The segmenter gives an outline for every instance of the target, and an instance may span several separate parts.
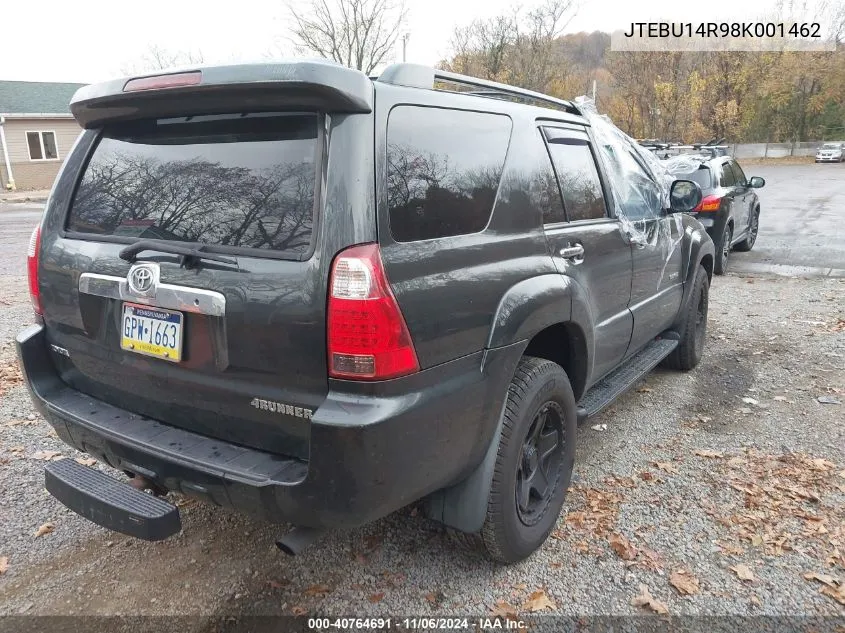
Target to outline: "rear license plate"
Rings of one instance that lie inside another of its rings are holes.
[[[121,348],[130,351],[174,362],[181,361],[183,313],[132,303],[123,303],[122,319]]]

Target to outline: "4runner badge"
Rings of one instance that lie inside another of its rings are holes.
[[[257,398],[253,398],[250,404],[255,408],[261,410],[289,415],[307,419],[311,419],[314,410],[306,408]]]

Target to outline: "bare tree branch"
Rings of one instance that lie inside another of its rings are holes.
[[[289,13],[292,23],[291,29],[294,43],[300,51],[314,53],[369,74],[386,59],[395,46],[407,14],[404,0],[309,0],[306,9],[297,8],[292,0],[287,0]]]

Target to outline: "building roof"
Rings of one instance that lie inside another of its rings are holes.
[[[13,81],[0,81],[0,114],[70,114],[69,103],[76,90],[87,84],[71,83]]]

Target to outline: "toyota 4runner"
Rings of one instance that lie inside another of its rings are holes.
[[[181,530],[179,511],[162,494],[170,490],[297,527],[278,542],[288,553],[297,551],[326,529],[360,526],[421,499],[429,516],[471,537],[497,562],[521,560],[543,544],[559,516],[573,468],[577,423],[597,413],[659,363],[686,371],[700,362],[704,341],[714,246],[699,222],[684,214],[700,203],[701,191],[692,181],[669,181],[633,142],[588,107],[515,88],[408,64],[391,65],[377,80],[329,62],[298,62],[205,68],[109,82],[79,89],[70,108],[84,131],[64,163],[28,252],[29,287],[38,322],[18,334],[18,354],[36,407],[64,441],[132,477],[127,482],[66,458],[46,466],[46,489],[75,512],[107,528],[154,541]]]

